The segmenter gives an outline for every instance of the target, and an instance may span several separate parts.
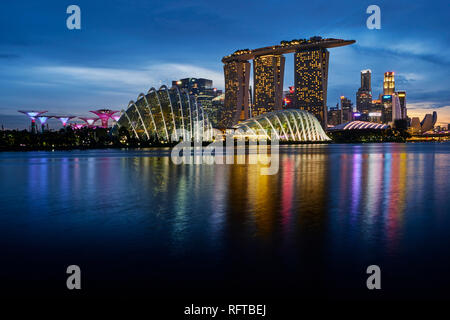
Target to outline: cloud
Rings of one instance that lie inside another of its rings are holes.
[[[222,88],[224,85],[223,74],[217,71],[188,64],[163,63],[161,64],[155,64],[142,68],[133,70],[112,68],[101,68],[77,66],[52,66],[36,67],[34,71],[41,75],[43,74],[53,76],[55,81],[69,82],[73,84],[88,84],[106,88],[133,89],[138,95],[140,89],[144,91],[144,88],[157,87],[164,84],[171,86],[171,81],[183,78],[190,77],[207,78],[213,80],[215,86]]]

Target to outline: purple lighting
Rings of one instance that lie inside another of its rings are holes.
[[[42,114],[48,112],[46,111],[25,111],[19,110],[18,112],[25,114],[32,120],[34,121],[36,118],[38,116]]]
[[[36,133],[36,122],[35,124],[36,117],[37,117],[42,114],[48,112],[46,111],[25,111],[19,110],[18,112],[25,114],[31,119],[31,131],[32,133]]]
[[[55,116],[55,118],[58,118],[61,122],[64,127],[66,126],[68,121],[76,117],[74,116],[65,116],[61,117],[59,116]]]
[[[98,109],[100,110],[90,111],[91,112],[97,115],[101,120],[102,126],[103,128],[107,128],[108,126],[108,120],[116,113],[120,111],[115,111],[108,109]]]
[[[46,116],[40,116],[38,117],[37,117],[41,124],[42,125],[44,125],[50,117]]]
[[[82,117],[81,117],[78,118],[86,122],[89,127],[90,125],[90,127],[94,125],[97,120],[99,120],[99,118]]]

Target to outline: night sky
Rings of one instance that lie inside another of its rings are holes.
[[[201,77],[213,79],[215,87],[222,89],[224,85],[221,58],[238,49],[255,48],[276,44],[282,41],[317,36],[357,40],[355,45],[331,49],[328,90],[328,106],[335,106],[341,95],[348,96],[355,104],[355,95],[360,83],[360,69],[372,69],[372,88],[375,98],[381,92],[383,72],[396,71],[396,89],[407,91],[408,116],[422,115],[426,112],[438,111],[438,123],[450,123],[450,57],[449,0],[435,1],[280,1],[276,0],[178,1],[118,1],[40,1],[2,1],[0,15],[0,123],[8,128],[27,127],[28,121],[16,111],[19,109],[43,109],[55,114],[87,115],[89,110],[100,108],[122,109],[140,93],[182,77]],[[366,7],[375,3],[381,7],[381,30],[369,30],[366,26]],[[66,7],[76,3],[81,9],[81,30],[68,30],[66,26]],[[285,88],[293,84],[293,54],[286,55]]]

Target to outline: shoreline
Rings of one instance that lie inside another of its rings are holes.
[[[47,147],[41,148],[37,147],[16,147],[8,148],[0,147],[0,152],[29,152],[42,151],[46,152],[59,151],[71,151],[104,150],[108,149],[115,150],[132,150],[151,149],[172,148],[177,145],[176,144],[163,144],[143,146],[111,146],[75,147],[53,147],[51,148]],[[401,144],[412,143],[444,143],[449,141],[447,140],[413,140],[409,141],[385,141],[363,142],[351,142],[353,141],[345,142],[324,141],[318,142],[280,142],[279,146],[294,145],[331,145],[342,144],[346,145],[351,144],[359,145],[372,144],[388,144],[397,143]],[[203,143],[202,146],[204,147],[209,145],[209,143]],[[245,146],[249,145],[246,141]]]

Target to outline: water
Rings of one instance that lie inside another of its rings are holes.
[[[418,297],[423,298],[449,297],[450,273],[450,212],[449,207],[450,143],[422,144],[312,145],[280,146],[280,168],[278,174],[266,177],[260,174],[261,165],[176,165],[171,162],[169,149],[155,149],[138,151],[111,150],[10,153],[0,153],[0,223],[2,296],[63,296],[68,294],[65,284],[67,266],[73,264],[81,266],[84,296],[150,296],[154,298],[198,297],[202,298],[239,297],[290,298],[296,297],[340,299],[373,297],[384,298]],[[380,265],[382,273],[382,291],[376,293],[366,290],[366,267],[372,264]]]

